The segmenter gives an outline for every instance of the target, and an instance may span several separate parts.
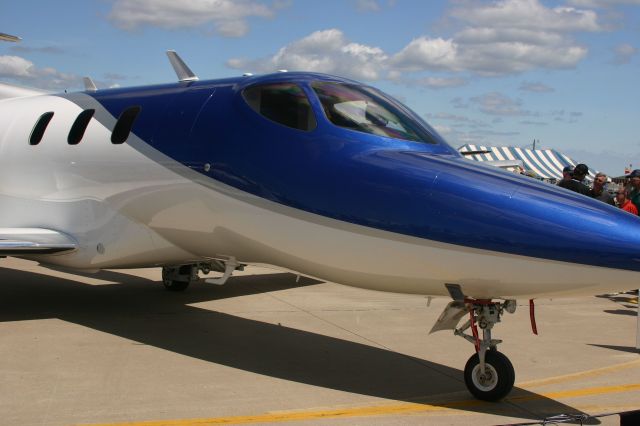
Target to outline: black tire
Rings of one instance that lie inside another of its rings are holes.
[[[163,280],[163,283],[166,290],[171,291],[183,291],[188,287],[190,283],[187,281],[186,282],[180,281]]]
[[[180,281],[169,279],[176,276],[173,274],[174,268],[168,267],[164,267],[162,270],[162,278],[163,284],[166,290],[176,292],[180,291],[184,291],[189,285],[191,281]],[[190,265],[183,265],[178,268],[178,273],[185,275],[190,273]]]
[[[487,350],[485,356],[485,375],[480,374],[479,360],[479,356],[476,352],[465,364],[464,375],[465,383],[468,389],[476,398],[486,401],[497,401],[503,398],[512,390],[515,380],[515,372],[511,363],[507,357],[501,353],[495,350]]]

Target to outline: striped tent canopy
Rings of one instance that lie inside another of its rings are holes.
[[[561,180],[562,176],[562,171],[565,166],[575,166],[577,163],[569,157],[553,149],[532,149],[516,147],[498,146],[484,146],[471,144],[467,144],[457,148],[460,153],[482,151],[489,151],[486,153],[479,153],[464,156],[472,160],[498,163],[508,161],[521,161],[525,170],[530,170],[536,173],[540,178]],[[592,180],[595,176],[595,171],[589,168],[589,174],[586,179]]]

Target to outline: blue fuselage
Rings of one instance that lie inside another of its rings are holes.
[[[357,225],[454,245],[551,260],[629,270],[640,271],[640,219],[600,202],[536,180],[470,161],[462,157],[416,115],[411,112],[414,122],[432,137],[429,143],[420,142],[364,133],[335,125],[328,120],[310,83],[320,81],[354,84],[350,81],[318,74],[281,73],[273,75],[140,88],[102,91],[90,94],[115,117],[132,105],[141,105],[141,112],[134,125],[133,132],[156,150],[209,178],[270,201],[307,212]],[[265,118],[251,108],[240,93],[253,85],[285,81],[294,83],[303,89],[309,100],[317,125],[310,131],[294,129]]]

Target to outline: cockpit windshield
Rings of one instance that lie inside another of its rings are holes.
[[[357,131],[393,138],[432,144],[437,142],[411,117],[400,106],[373,89],[363,86],[352,85],[327,82],[314,82],[312,87],[322,104],[325,115],[335,125]]]

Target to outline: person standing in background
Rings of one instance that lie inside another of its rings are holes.
[[[618,207],[628,212],[633,214],[638,215],[638,210],[628,197],[627,189],[621,187],[616,193],[616,200],[618,204]]]
[[[588,173],[588,166],[581,163],[576,165],[573,171],[571,180],[561,180],[558,186],[565,188],[570,190],[587,196],[591,196],[591,189],[582,182]],[[640,175],[640,169],[639,171],[639,177]]]
[[[569,181],[572,179],[572,175],[574,168],[573,166],[569,165],[563,168],[562,172],[563,176],[561,180],[558,183],[559,187],[563,181]]]
[[[629,180],[628,188],[629,190],[628,197],[638,210],[640,211],[640,169],[634,169],[627,177]]]
[[[591,196],[595,199],[597,199],[610,205],[615,206],[614,197],[606,191],[605,186],[607,182],[607,175],[599,171],[595,176],[593,184],[593,188],[591,190]]]

